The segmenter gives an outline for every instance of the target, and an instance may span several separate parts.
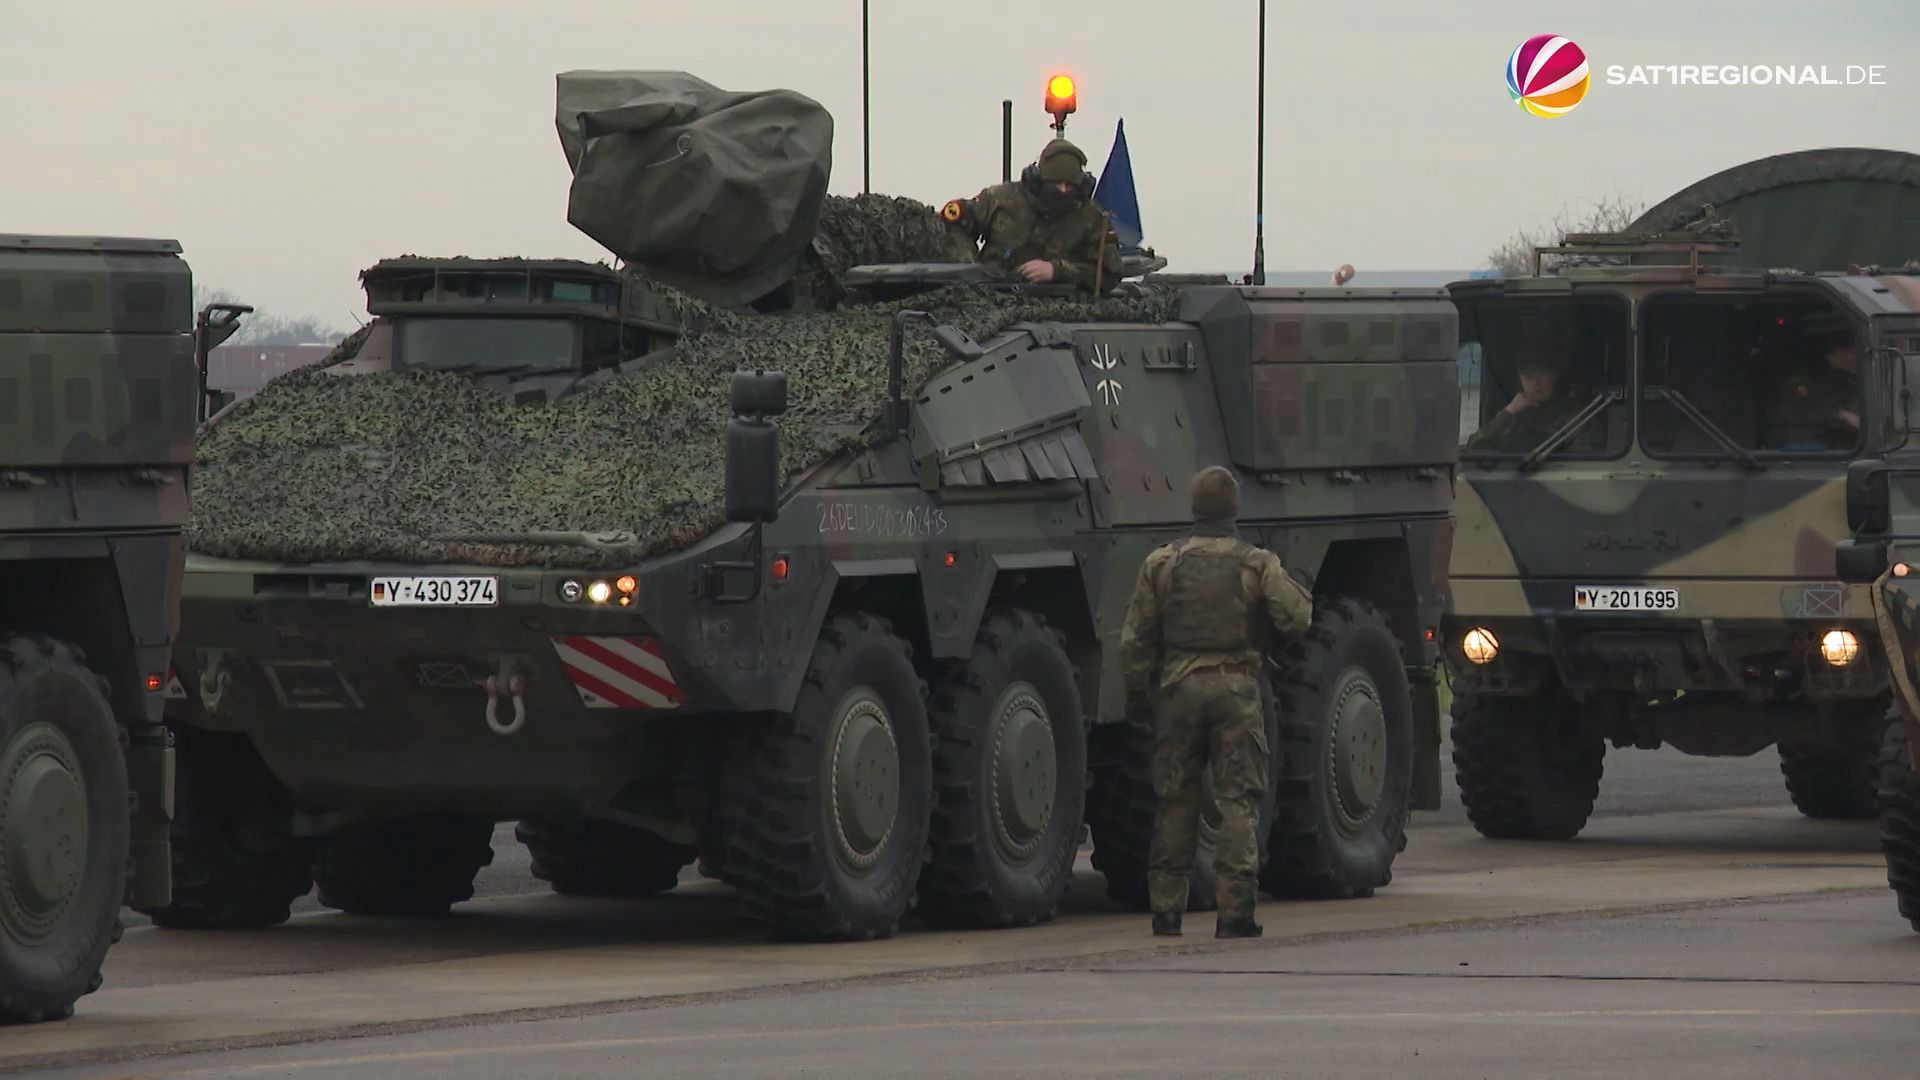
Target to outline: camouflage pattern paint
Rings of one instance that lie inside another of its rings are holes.
[[[128,874],[114,868],[110,906],[164,900],[170,892],[171,753],[162,721],[164,683],[178,620],[197,388],[191,272],[174,240],[0,235],[0,601],[13,632],[41,634],[77,648],[101,686],[124,740],[127,792],[91,796],[130,805]],[[9,850],[31,849],[39,837],[0,837]],[[95,948],[85,941],[76,956]]]
[[[942,216],[969,251],[976,243],[978,260],[1011,273],[1032,259],[1052,263],[1052,281],[1103,293],[1117,283],[1122,267],[1119,241],[1104,212],[1091,201],[1092,183],[1088,179],[1078,202],[1054,218],[1044,216],[1036,196],[1023,181],[988,186],[970,199],[952,199],[942,208]]]
[[[1906,440],[1890,391],[1901,365],[1882,359],[1889,366],[1861,369],[1862,433],[1857,450],[1822,453],[1753,451],[1761,469],[1746,470],[1730,455],[1662,456],[1647,447],[1645,406],[1629,424],[1615,423],[1616,454],[1550,455],[1534,470],[1517,469],[1514,457],[1464,453],[1455,487],[1459,542],[1451,549],[1451,606],[1445,623],[1444,658],[1457,692],[1531,694],[1545,671],[1578,693],[1747,691],[1767,679],[1755,667],[1786,669],[1806,677],[1801,701],[1868,701],[1888,693],[1887,671],[1873,642],[1877,635],[1870,587],[1839,580],[1835,547],[1847,538],[1846,463]],[[1569,272],[1557,287],[1574,295],[1617,297],[1636,341],[1628,401],[1641,395],[1649,349],[1644,312],[1650,300],[1678,292],[1729,306],[1784,297],[1816,297],[1828,307],[1831,324],[1852,330],[1865,355],[1910,346],[1920,279],[1910,274],[1704,274],[1686,284],[1669,270],[1639,268]],[[1678,590],[1678,608],[1668,611],[1595,611],[1575,607],[1576,588],[1615,585],[1669,586]],[[1818,641],[1830,628],[1852,631],[1864,644],[1857,661],[1836,671],[1819,658]],[[1493,630],[1502,654],[1484,669],[1465,660],[1461,637],[1474,626]],[[1550,284],[1458,285],[1455,295],[1500,301]]]

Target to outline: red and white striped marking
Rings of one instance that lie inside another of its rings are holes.
[[[647,638],[615,636],[570,636],[553,638],[554,648],[587,708],[678,708],[684,698],[656,642]]]

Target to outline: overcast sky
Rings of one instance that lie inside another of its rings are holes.
[[[727,89],[793,88],[823,103],[837,121],[832,191],[852,195],[862,188],[860,4],[857,0],[300,0],[276,4],[227,0],[0,0],[0,232],[162,235],[180,239],[200,283],[229,289],[269,313],[313,316],[348,328],[365,307],[356,272],[397,254],[608,258],[607,252],[565,222],[569,175],[553,126],[555,73],[573,68],[685,70]],[[1268,4],[1266,258],[1269,269],[1478,267],[1499,240],[1568,206],[1617,194],[1652,202],[1713,171],[1771,153],[1838,144],[1920,150],[1920,0],[1630,0],[1578,5],[1499,2],[1274,3]],[[1080,108],[1067,129],[1099,168],[1124,117],[1149,241],[1179,270],[1244,272],[1252,261],[1257,3],[1252,0],[1059,2],[876,0],[872,5],[872,187],[936,204],[999,180],[1001,99],[1014,100],[1016,169],[1050,137],[1041,103],[1045,77],[1063,69],[1080,80]],[[1503,81],[1508,54],[1535,33],[1564,34],[1586,50],[1594,79],[1588,98],[1568,116],[1542,120],[1514,107]],[[1880,65],[1878,86],[1613,86],[1608,65],[1824,64],[1839,79],[1850,65]]]

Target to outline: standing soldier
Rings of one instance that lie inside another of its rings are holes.
[[[1121,634],[1129,716],[1136,717],[1150,700],[1157,708],[1153,779],[1158,804],[1150,851],[1149,892],[1155,935],[1179,936],[1197,840],[1201,773],[1211,765],[1222,827],[1215,859],[1219,910],[1216,937],[1260,937],[1263,928],[1254,919],[1258,857],[1255,839],[1257,808],[1269,785],[1269,752],[1258,678],[1275,638],[1299,633],[1311,622],[1311,598],[1271,553],[1237,536],[1238,484],[1230,470],[1215,465],[1199,471],[1190,482],[1193,535],[1151,551],[1143,564]]]

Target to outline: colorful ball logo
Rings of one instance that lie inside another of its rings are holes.
[[[1590,84],[1589,66],[1583,50],[1567,38],[1542,33],[1529,38],[1511,54],[1507,67],[1507,85],[1510,95],[1517,105],[1538,117],[1557,117],[1568,113],[1585,98]]]

